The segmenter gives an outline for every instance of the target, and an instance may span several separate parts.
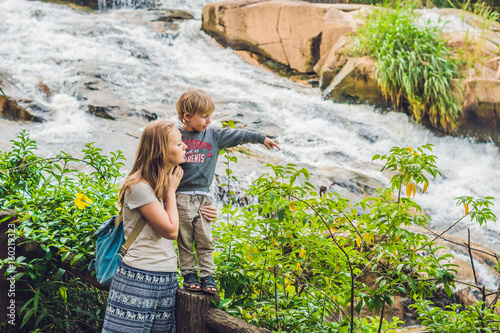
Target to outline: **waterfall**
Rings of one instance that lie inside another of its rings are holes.
[[[415,199],[432,219],[432,228],[444,230],[463,215],[463,208],[456,206],[454,198],[463,195],[495,197],[493,211],[500,218],[500,190],[495,180],[500,178],[500,149],[492,143],[479,143],[470,138],[437,136],[402,113],[379,111],[368,105],[341,104],[323,99],[319,89],[304,86],[247,63],[229,49],[223,49],[201,30],[201,11],[206,0],[157,0],[154,6],[164,9],[185,9],[193,12],[195,19],[177,23],[176,27],[166,31],[155,30],[155,10],[147,9],[134,10],[125,8],[91,13],[76,11],[68,7],[44,2],[23,0],[2,0],[0,6],[0,69],[34,107],[40,109],[47,121],[39,124],[23,123],[0,119],[0,150],[9,149],[18,132],[24,127],[39,144],[39,154],[50,157],[62,150],[78,157],[86,142],[93,142],[105,152],[122,150],[127,158],[127,169],[133,159],[141,131],[149,121],[141,116],[144,112],[155,113],[159,118],[176,122],[175,102],[182,92],[194,86],[204,90],[213,97],[216,107],[213,117],[215,126],[226,120],[235,120],[237,125],[275,137],[283,151],[268,151],[261,145],[247,146],[255,156],[242,156],[233,171],[242,184],[250,182],[266,170],[263,166],[267,163],[293,163],[309,168],[314,183],[329,186],[333,180],[357,181],[361,179],[368,184],[387,186],[390,175],[381,172],[380,161],[372,162],[372,155],[387,154],[392,146],[415,147],[430,143],[434,145],[433,154],[438,156],[437,165],[444,176],[431,181],[425,195],[418,193]],[[472,241],[500,251],[500,226],[492,223],[481,227],[465,219],[453,231],[462,237],[471,227]],[[89,99],[106,100],[118,120],[98,118],[87,112]],[[356,195],[348,188],[332,187],[342,195]],[[224,174],[221,160],[217,171]]]

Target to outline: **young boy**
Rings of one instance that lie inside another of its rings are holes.
[[[185,161],[182,165],[184,174],[176,193],[179,216],[179,232],[177,240],[179,256],[179,265],[184,281],[183,288],[193,291],[202,291],[216,295],[218,291],[214,278],[215,268],[213,257],[215,246],[212,240],[212,224],[203,215],[209,214],[204,207],[212,204],[209,189],[214,177],[217,160],[220,150],[246,143],[262,143],[269,149],[275,147],[280,150],[279,146],[271,139],[259,133],[251,132],[246,130],[209,127],[215,106],[210,96],[202,90],[191,88],[180,96],[176,104],[179,119],[182,125],[179,129],[182,135],[182,140],[187,146]],[[197,254],[200,281],[198,277],[196,263]],[[193,242],[197,253],[193,252]]]

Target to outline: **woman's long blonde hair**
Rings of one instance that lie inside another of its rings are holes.
[[[171,139],[171,132],[174,127],[174,123],[158,120],[149,124],[143,131],[137,151],[133,167],[122,186],[119,194],[120,202],[123,205],[125,193],[129,193],[131,186],[143,181],[149,184],[154,190],[156,197],[160,200],[166,200],[166,191],[168,184],[168,172],[174,166],[170,161],[168,157],[169,146]]]

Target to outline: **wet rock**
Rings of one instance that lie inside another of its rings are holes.
[[[362,174],[346,170],[337,170],[332,176],[331,180],[330,191],[337,189],[340,187],[348,190],[358,195],[368,196],[375,194],[376,190],[383,187],[381,183],[372,178],[366,176]]]
[[[35,103],[11,82],[11,78],[6,75],[7,74],[0,73],[0,87],[4,94],[0,93],[0,117],[13,120],[29,121],[36,122],[41,122],[45,120],[44,114],[48,112],[44,107]]]
[[[39,81],[38,86],[39,91],[40,91],[44,94],[46,98],[50,98],[52,95],[52,93],[49,87],[41,81]]]
[[[460,126],[457,132],[459,134],[474,136],[479,141],[485,142],[492,141],[500,145],[500,80],[476,79],[467,79],[463,84],[465,91],[463,105],[463,115]]]
[[[112,115],[111,117],[112,109],[112,108],[100,106],[89,105],[88,107],[88,111],[89,113],[98,117],[104,118],[106,119],[115,120],[115,119]]]
[[[42,118],[34,115],[29,112],[25,109],[21,108],[14,100],[8,99],[4,96],[0,94],[0,117],[13,120],[29,121],[36,122],[42,122],[43,120]]]
[[[168,31],[177,31],[179,27],[178,23],[185,20],[189,20],[194,19],[194,15],[191,12],[182,10],[159,10],[155,12],[155,17],[151,18],[150,22],[153,26],[154,31],[160,35],[166,35]],[[173,39],[178,36],[168,33],[169,37],[173,37]]]
[[[120,117],[136,114],[129,103],[115,93],[114,85],[117,84],[110,78],[112,74],[108,72],[108,69],[94,67],[92,64],[82,64],[82,67],[75,70],[77,79],[73,84],[72,92],[78,100],[85,101],[84,108],[91,114],[108,119],[116,119]]]
[[[36,18],[39,21],[41,21],[44,16],[43,12],[39,10],[36,10],[32,12],[32,16]]]
[[[470,112],[479,121],[486,124],[492,122],[496,126],[500,125],[500,81],[496,80],[480,79],[470,79],[465,81],[466,93],[464,104],[464,109],[466,113]]]
[[[375,61],[368,57],[362,58],[349,58],[346,63],[342,65],[340,71],[331,64],[329,66],[327,71],[338,72],[333,78],[331,82],[323,92],[323,96],[340,102],[361,103],[381,105],[388,103],[378,87],[378,82],[374,74]]]
[[[99,4],[100,0],[44,0],[42,1],[57,3],[55,4],[67,3],[68,6],[78,10],[83,10],[87,9],[87,10],[91,9],[95,10],[99,9]],[[105,0],[108,1],[110,0]]]
[[[133,56],[139,59],[144,59],[149,60],[149,59],[148,55],[137,50],[132,50],[131,53]]]
[[[141,116],[149,121],[154,121],[158,119],[158,115],[156,113],[148,111],[148,110],[143,109],[140,114]]]
[[[163,11],[159,17],[152,21],[158,21],[169,22],[185,20],[193,19],[194,15],[190,12],[182,10],[166,10],[168,11]]]

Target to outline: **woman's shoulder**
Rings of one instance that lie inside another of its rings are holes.
[[[134,199],[135,198],[147,196],[151,196],[151,195],[155,196],[154,191],[154,190],[147,182],[141,181],[130,186],[130,190],[127,194],[128,198]]]
[[[152,189],[151,185],[144,181],[140,181],[130,186],[131,190],[145,190]]]

